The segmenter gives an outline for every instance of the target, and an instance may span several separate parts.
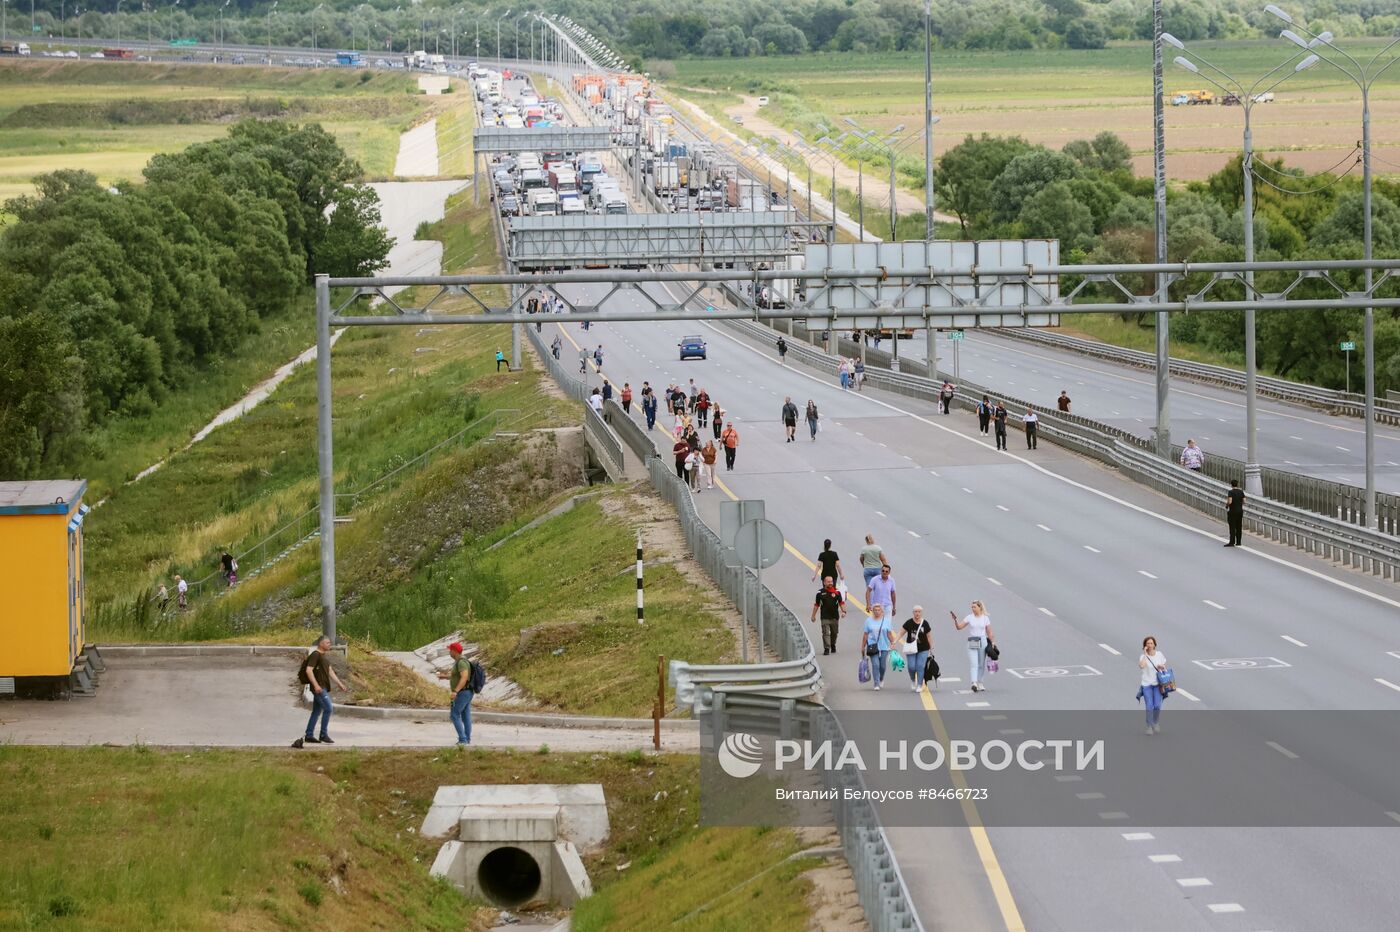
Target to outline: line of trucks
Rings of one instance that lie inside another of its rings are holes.
[[[557,153],[522,152],[499,160],[493,175],[500,212],[504,215],[575,216],[591,212],[605,214],[625,214],[629,212],[628,204],[617,182],[605,172],[601,159],[594,155],[582,155],[572,161]]]
[[[1172,106],[1178,106],[1211,105],[1217,101],[1217,96],[1210,91],[1203,89],[1178,91],[1171,99]],[[1242,101],[1239,95],[1234,93],[1228,93],[1218,98],[1219,103],[1226,106],[1241,105]],[[1254,95],[1253,99],[1254,103],[1266,103],[1274,101],[1275,95],[1271,90]]]

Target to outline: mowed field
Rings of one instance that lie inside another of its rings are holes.
[[[250,116],[279,117],[298,122],[321,122],[364,167],[368,178],[391,175],[400,133],[451,98],[427,98],[416,95],[416,82],[406,75],[373,72],[97,61],[0,61],[0,200],[30,192],[33,176],[60,169],[89,170],[105,183],[137,178],[150,156],[222,136],[233,121]]]
[[[1150,44],[1132,42],[1097,51],[934,52],[935,149],[940,154],[969,134],[1014,134],[1054,148],[1108,130],[1120,135],[1133,150],[1136,173],[1150,176],[1152,157],[1152,81]],[[816,111],[844,130],[843,118],[886,131],[904,123],[907,135],[923,126],[923,55],[903,54],[825,54],[735,61],[687,60],[675,62],[675,84],[742,94],[794,94],[800,107]],[[1260,156],[1280,157],[1305,171],[1344,170],[1359,161],[1360,99],[1356,86],[1329,65],[1322,63],[1290,77],[1275,90],[1276,101],[1254,107],[1254,145]],[[1243,124],[1242,107],[1168,105],[1166,114],[1167,170],[1172,181],[1200,179],[1219,169],[1240,150]],[[1400,173],[1400,71],[1400,67],[1384,74],[1371,94],[1375,167],[1379,174]],[[1195,43],[1189,47],[1241,80],[1253,81],[1289,59],[1291,46],[1281,41]],[[1166,93],[1212,86],[1200,78],[1173,65],[1167,56]],[[1361,40],[1344,46],[1352,55],[1369,57],[1384,47],[1384,40]]]

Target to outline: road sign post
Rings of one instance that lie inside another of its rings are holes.
[[[949,332],[949,338],[953,346],[954,372],[953,381],[955,385],[960,383],[960,345],[964,338],[965,334],[964,330],[953,330]]]
[[[1342,341],[1339,348],[1344,352],[1346,361],[1346,391],[1350,394],[1350,354],[1355,351],[1356,345],[1354,341]]]
[[[781,558],[783,551],[783,534],[776,524],[763,518],[755,518],[743,523],[735,537],[735,550],[743,568],[754,568],[756,572],[756,591],[758,646],[756,662],[762,663],[765,639],[764,622],[762,572],[764,568],[773,566]],[[747,571],[743,577],[747,589]],[[747,632],[743,634],[746,642]],[[745,596],[745,608],[748,600]]]

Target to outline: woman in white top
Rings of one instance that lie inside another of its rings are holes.
[[[986,691],[982,681],[986,671],[986,645],[995,643],[995,637],[991,627],[990,618],[982,601],[976,600],[971,603],[971,613],[959,621],[955,612],[949,611],[957,631],[968,630],[967,646],[970,669],[971,688],[975,692]]]
[[[1163,698],[1157,675],[1159,671],[1165,670],[1167,662],[1164,653],[1159,651],[1154,637],[1148,635],[1143,642],[1143,652],[1139,659],[1139,666],[1141,670],[1141,687],[1138,696],[1144,700],[1146,720],[1146,733],[1150,735],[1161,731],[1159,721]]]

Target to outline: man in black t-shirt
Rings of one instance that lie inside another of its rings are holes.
[[[993,409],[992,419],[994,423],[994,437],[997,450],[1005,450],[1007,442],[1006,425],[1008,413],[1003,403],[999,401]]]
[[[1223,546],[1228,547],[1242,546],[1242,528],[1244,505],[1246,497],[1237,480],[1231,480],[1231,488],[1226,497],[1226,506],[1229,541]]]
[[[840,590],[836,588],[834,578],[830,576],[825,576],[823,588],[818,591],[814,600],[810,621],[815,621],[819,611],[821,616],[821,631],[824,655],[834,654],[839,627],[839,619],[846,614],[845,600]]]

